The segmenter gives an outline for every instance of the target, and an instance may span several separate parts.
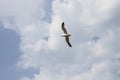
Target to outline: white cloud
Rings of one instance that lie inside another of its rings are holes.
[[[0,5],[4,6],[4,11],[0,13],[3,23],[4,21],[5,28],[10,28],[12,27],[8,25],[14,25],[17,29],[14,30],[20,31],[19,32],[21,41],[20,44],[20,48],[23,53],[20,58],[20,61],[18,62],[18,66],[26,69],[29,68],[40,68],[40,73],[38,74],[33,74],[34,78],[30,80],[81,80],[79,79],[86,80],[119,80],[120,71],[119,67],[120,67],[119,61],[120,57],[119,42],[120,37],[119,36],[120,30],[119,25],[115,25],[115,28],[112,22],[112,26],[111,23],[112,19],[117,16],[113,14],[118,5],[119,0],[63,0],[53,0],[52,3],[52,8],[53,14],[51,15],[52,17],[52,21],[53,22],[49,23],[45,20],[42,19],[46,16],[46,12],[44,8],[45,1],[39,0],[21,1],[17,0],[19,1],[12,0],[9,4],[6,0],[0,2],[10,5],[6,7],[2,4]],[[72,35],[71,40],[73,47],[69,48],[64,39],[65,38],[61,38],[60,34],[62,33],[61,26],[62,21],[65,21],[65,25],[68,30]],[[95,42],[93,40],[94,35],[95,36],[101,37]],[[9,19],[8,16],[14,16],[13,20]],[[43,39],[47,36],[48,40]],[[15,23],[9,22],[11,21],[16,21]],[[15,28],[13,26],[12,28],[13,30]],[[1,11],[3,9],[1,8],[0,8]],[[15,3],[17,4],[12,4]],[[9,13],[11,14],[6,14]]]
[[[1,5],[0,9],[1,13],[0,11],[0,17],[3,23],[5,28],[11,28],[11,24],[12,25],[12,29],[15,29],[17,25],[18,28],[19,27],[23,26],[27,24],[29,24],[35,22],[40,19],[42,19],[45,15],[44,8],[43,10],[44,2],[43,0],[0,0],[0,7]],[[15,23],[12,23],[13,22]]]

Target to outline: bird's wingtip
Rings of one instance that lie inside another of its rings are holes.
[[[62,25],[64,25],[64,22],[62,22]]]

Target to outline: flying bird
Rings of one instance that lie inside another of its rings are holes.
[[[67,43],[69,46],[69,47],[73,47],[72,46],[70,42],[69,38],[71,35],[72,34],[68,34],[67,30],[65,29],[65,25],[63,21],[61,27],[64,33],[62,35],[63,38],[64,36]]]

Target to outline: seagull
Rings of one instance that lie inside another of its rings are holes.
[[[65,26],[64,22],[63,21],[61,27],[64,33],[63,35],[62,33],[62,37],[65,37],[65,39],[67,43],[69,46],[70,47],[72,47],[71,42],[70,44],[69,38],[71,35],[72,34],[68,34],[67,31],[64,26]]]

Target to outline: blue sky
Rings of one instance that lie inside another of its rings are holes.
[[[1,57],[0,55],[0,61],[1,65],[0,70],[1,71],[0,74],[1,75],[0,78],[1,79],[7,80],[12,79],[16,79],[20,76],[18,75],[20,74],[16,75],[18,73],[16,69],[15,65],[18,59],[21,52],[20,53],[19,46],[19,36],[17,36],[15,32],[11,30],[1,28],[0,31],[0,53]],[[15,75],[17,76],[14,76]]]
[[[26,75],[27,76],[31,77],[31,78],[33,77],[32,74],[33,73],[35,72],[38,73],[38,71],[34,69],[22,70],[21,71],[17,69],[17,68],[16,64],[19,59],[19,57],[21,54],[22,53],[20,49],[19,50],[19,45],[20,41],[19,36],[17,33],[12,30],[2,28],[2,27],[1,25],[0,34],[0,55],[1,53],[0,60],[0,65],[1,63],[0,72],[1,70],[0,74],[0,76],[1,74],[0,79],[9,80],[19,80],[21,77]]]
[[[10,0],[12,1],[6,0],[0,0],[0,65],[1,63],[0,70],[0,80],[120,80],[120,51],[119,49],[120,45],[119,38],[120,30],[119,17],[120,13],[119,9],[120,1],[118,0]],[[73,47],[69,48],[65,41],[63,37],[61,37],[62,32],[61,28],[61,24],[64,20],[65,25],[69,33],[71,33],[70,41]]]

